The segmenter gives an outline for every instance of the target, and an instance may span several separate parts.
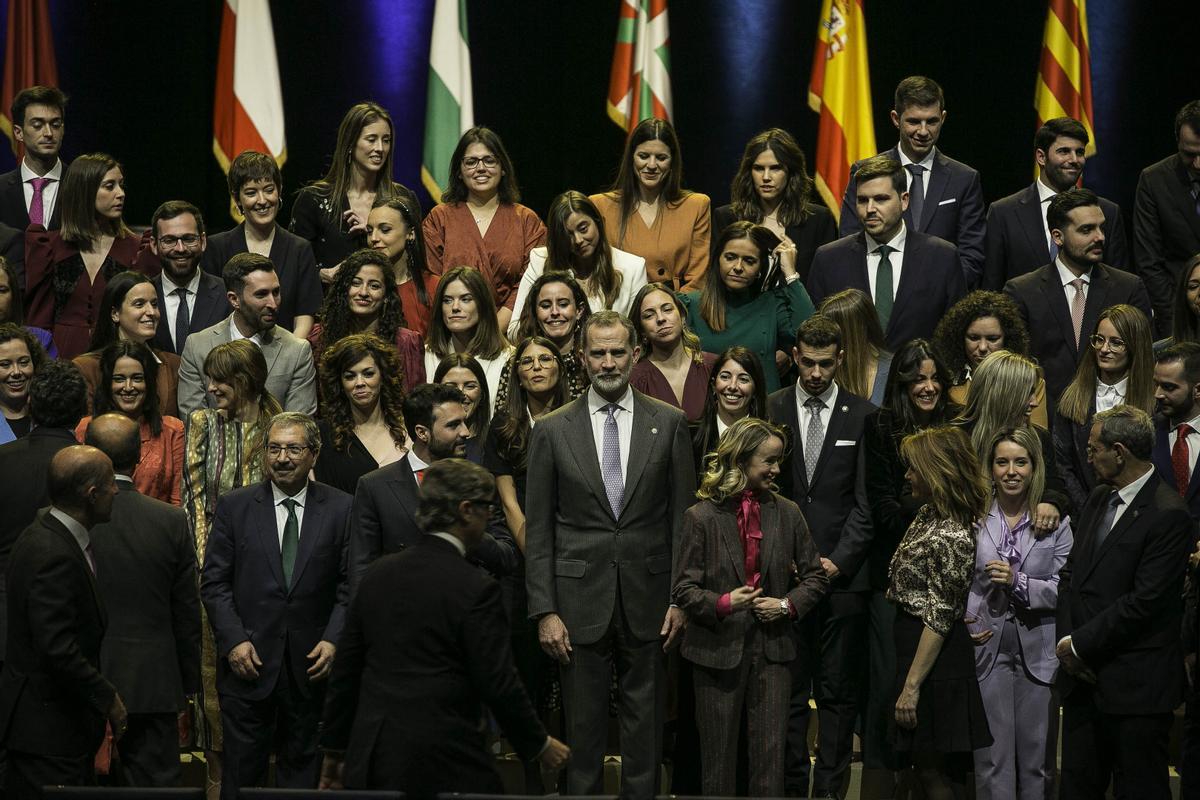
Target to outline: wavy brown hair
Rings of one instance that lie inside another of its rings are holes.
[[[234,390],[234,408],[254,402],[258,408],[257,432],[246,450],[247,463],[260,456],[265,444],[265,437],[270,419],[284,410],[279,402],[266,388],[268,370],[265,358],[260,348],[248,339],[240,339],[219,344],[208,353],[203,364],[203,374],[212,380],[230,385]],[[154,391],[152,387],[148,387],[148,392]]]
[[[403,399],[403,371],[396,348],[375,334],[362,333],[345,336],[326,349],[320,362],[320,377],[325,404],[324,411],[331,425],[333,436],[332,446],[335,450],[346,451],[352,439],[354,426],[351,402],[340,383],[342,374],[367,357],[373,358],[381,378],[379,401],[381,414],[396,445],[404,445],[408,440],[402,409]]]
[[[962,429],[951,425],[942,425],[924,429],[904,438],[900,446],[900,452],[905,464],[921,477],[930,490],[930,503],[941,518],[953,520],[971,531],[986,511],[990,497],[990,482],[986,480],[976,452],[970,440]],[[987,453],[991,450],[989,438]]]
[[[445,323],[443,302],[447,288],[452,282],[461,281],[471,294],[477,307],[478,321],[467,350],[470,355],[493,359],[501,355],[509,344],[499,327],[492,290],[479,270],[468,266],[459,266],[445,272],[438,283],[432,303],[431,319],[426,341],[429,350],[441,359],[454,352],[452,336]]]
[[[352,283],[364,267],[372,265],[378,267],[381,271],[385,289],[383,301],[375,332],[382,340],[394,342],[397,330],[406,326],[401,303],[394,285],[393,268],[387,256],[380,250],[362,249],[353,253],[344,260],[330,289],[326,295],[320,314],[322,322],[322,343],[328,346],[355,332],[355,316],[350,308],[349,294]]]
[[[705,455],[703,472],[696,497],[720,505],[746,488],[746,479],[742,468],[754,451],[771,437],[780,439],[786,452],[789,443],[787,435],[783,428],[755,416],[749,416],[737,421],[729,427],[716,445],[715,450]]]
[[[754,282],[746,291],[756,295],[768,288],[763,284],[771,269],[772,253],[781,240],[768,228],[746,221],[737,221],[726,227],[716,239],[709,266],[704,276],[699,305],[700,315],[713,332],[723,332],[726,327],[726,310],[729,291],[721,277],[720,262],[725,246],[732,240],[749,240],[758,251],[759,269]],[[777,276],[783,274],[776,271]]]
[[[538,336],[521,340],[505,368],[508,374],[508,394],[502,407],[497,409],[490,427],[494,430],[500,454],[516,469],[525,470],[529,437],[532,427],[528,409],[528,394],[520,382],[518,362],[526,350],[535,345],[545,348],[554,356],[558,371],[558,377],[546,412],[563,406],[568,400],[564,363],[558,349],[549,339]]]
[[[576,351],[580,347],[583,324],[592,311],[582,286],[569,273],[555,272],[545,272],[532,284],[522,311],[518,326],[518,337],[522,339],[538,336],[545,337],[545,332],[537,318],[536,311],[541,289],[547,285],[555,283],[561,283],[570,289],[576,305],[577,313],[575,324],[572,334]]]
[[[747,143],[731,185],[731,205],[736,219],[761,223],[763,216],[762,203],[755,189],[752,174],[754,163],[763,152],[770,150],[780,164],[787,170],[787,180],[775,215],[780,225],[787,226],[801,225],[813,212],[811,200],[814,182],[807,172],[806,160],[802,149],[790,133],[780,128],[771,128],[756,135]]]
[[[682,309],[673,290],[665,284],[658,282],[653,282],[645,285],[636,293],[630,307],[632,311],[631,319],[638,333],[638,343],[641,349],[639,360],[645,360],[650,357],[652,348],[641,323],[642,306],[646,298],[653,292],[661,292],[668,296],[674,304],[680,319],[682,344],[691,354],[692,361],[701,365],[704,360],[704,353],[699,336],[693,332],[687,322],[686,312]]]

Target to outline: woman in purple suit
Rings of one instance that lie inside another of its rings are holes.
[[[1040,500],[1045,482],[1045,471],[1039,439],[1028,427],[1005,430],[992,439],[990,465],[995,497],[977,536],[975,575],[968,598],[966,617],[975,647],[976,671],[994,743],[976,750],[974,757],[977,800],[999,799],[1042,800],[1050,794],[1054,783],[1057,722],[1057,706],[1051,690],[1057,668],[1055,623],[1059,574],[1074,542],[1068,518],[1064,518],[1053,532],[1036,531],[1030,526],[1031,512]]]

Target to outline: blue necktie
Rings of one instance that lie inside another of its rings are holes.
[[[621,468],[621,458],[618,428],[614,415],[619,406],[614,403],[609,403],[602,409],[608,414],[604,421],[601,464],[603,482],[614,518],[619,518],[623,502],[624,489]]]

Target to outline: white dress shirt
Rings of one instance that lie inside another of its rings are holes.
[[[632,388],[627,387],[625,393],[616,403],[618,407],[613,416],[617,424],[619,444],[619,458],[623,485],[627,475],[627,463],[631,445],[634,401]],[[598,394],[594,386],[587,390],[587,402],[598,461],[603,468],[604,427],[608,413],[603,409],[610,402]]]
[[[800,449],[802,449],[806,439],[808,428],[814,413],[805,404],[813,396],[808,394],[802,387],[802,383],[798,382],[795,385],[795,391],[799,425],[799,430],[795,434]],[[823,433],[822,444],[829,429],[829,425],[838,394],[838,388],[836,382],[831,382],[830,387],[823,393],[817,397],[824,403],[824,408],[819,410],[819,415]]]
[[[416,454],[414,449],[410,448],[406,456],[409,465],[414,475],[428,468],[429,464],[425,462]]]
[[[897,233],[890,242],[878,242],[868,233],[864,233],[867,249],[867,265],[870,288],[870,295],[873,300],[876,295],[877,274],[881,257],[878,251],[879,245],[886,244],[893,248],[893,252],[889,253],[889,261],[892,267],[893,300],[897,297],[903,264],[904,250],[906,242],[906,225],[902,223]]]
[[[908,190],[911,194],[912,174],[907,168],[907,165],[914,164],[924,167],[922,174],[922,197],[927,197],[930,178],[935,159],[936,147],[931,147],[930,150],[920,162],[915,162],[907,156],[902,147],[898,146],[897,149],[900,156],[900,162],[905,170],[907,181]]]
[[[58,193],[62,180],[63,165],[61,159],[57,160],[55,166],[44,175],[40,176],[28,167],[23,158],[20,167],[20,172],[23,188],[25,205],[27,212],[31,206],[33,195],[32,179],[40,177],[47,178],[50,182],[45,185],[42,192],[44,223],[48,223],[51,218],[56,202]]]
[[[1069,284],[1078,277],[1066,267],[1060,256],[1055,262],[1069,310],[1071,306],[1075,295],[1075,288]],[[1090,289],[1090,272],[1077,276],[1083,280],[1083,291],[1085,303]],[[1083,331],[1081,335],[1085,343],[1090,335],[1087,331]]]
[[[1058,193],[1044,184],[1040,178],[1035,183],[1038,192],[1040,209],[1043,225],[1042,231],[1047,243],[1048,252],[1053,249],[1053,242],[1049,231],[1047,215],[1049,203]]]
[[[1097,379],[1095,398],[1095,409],[1097,413],[1108,410],[1116,406],[1124,403],[1127,390],[1128,376],[1127,376],[1111,386]]]
[[[87,550],[90,545],[90,533],[88,529],[68,514],[57,507],[51,506],[49,511],[50,515],[64,525],[73,537],[89,562],[92,560],[87,556]]]
[[[1194,473],[1200,449],[1200,415],[1185,422],[1192,428],[1186,439],[1188,450],[1188,470],[1189,476]],[[1177,424],[1170,429],[1168,436],[1168,453],[1172,452],[1178,437]]]
[[[1132,501],[1155,472],[1152,465],[1142,475],[1117,492],[1123,502],[1116,508],[1113,519],[1112,526],[1115,527]]]
[[[173,281],[165,270],[161,273],[163,292],[163,304],[162,313],[165,317],[169,328],[170,336],[172,342],[176,341],[176,317],[179,306],[179,297],[175,293],[177,289],[184,288],[187,292],[186,296],[189,320],[192,319],[200,280],[200,269],[198,265],[191,280],[185,285],[181,286]]]
[[[235,322],[235,318],[232,313],[229,318],[230,338],[231,342],[241,339],[247,339],[259,347],[262,348],[261,332],[256,333],[248,337],[243,335]]]
[[[271,482],[277,525],[277,533],[281,551],[282,549],[284,529],[288,515],[287,509],[282,502],[290,497]],[[302,489],[290,498],[296,502],[295,513],[298,525],[298,536],[302,528],[308,483]]]

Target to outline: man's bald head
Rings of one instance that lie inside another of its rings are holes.
[[[105,454],[95,447],[84,445],[73,445],[60,450],[51,461],[47,478],[47,488],[50,500],[53,505],[64,510],[79,511],[89,507],[94,489],[103,489],[112,485],[113,477],[112,463]]]
[[[140,433],[139,424],[131,418],[123,414],[114,412],[95,417],[89,424],[85,437],[86,444],[98,449],[110,458],[114,472],[131,476],[140,458]]]

